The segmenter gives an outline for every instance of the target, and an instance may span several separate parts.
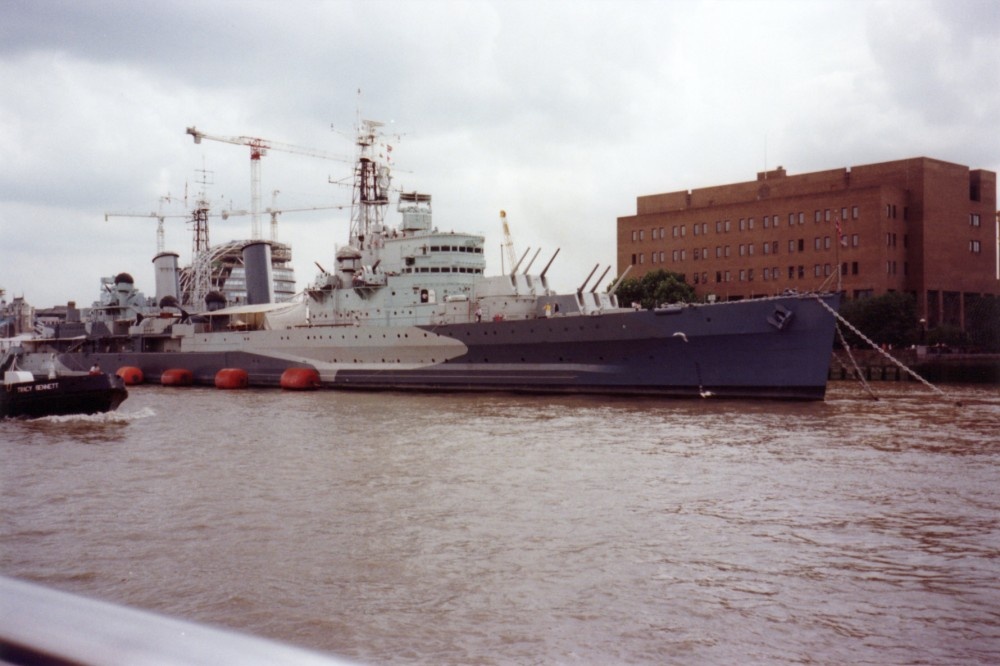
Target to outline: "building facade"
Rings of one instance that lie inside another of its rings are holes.
[[[631,278],[659,269],[681,273],[703,299],[732,300],[768,296],[791,290],[839,290],[848,298],[875,296],[895,291],[915,294],[920,314],[930,327],[946,324],[964,327],[966,310],[977,298],[1000,295],[996,173],[919,156],[909,159],[789,176],[782,167],[758,174],[755,181],[638,197],[636,214],[617,218],[617,258],[619,275],[632,265]]]

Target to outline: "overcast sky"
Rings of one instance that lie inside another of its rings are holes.
[[[562,248],[549,274],[560,289],[575,289],[595,264],[614,264],[616,217],[633,214],[637,196],[755,179],[757,171],[782,165],[791,174],[923,155],[1000,172],[1000,3],[995,0],[776,1],[452,2],[281,2],[0,0],[0,286],[38,307],[95,301],[101,277],[129,271],[147,296],[154,294],[155,219],[103,217],[106,211],[150,213],[170,194],[162,212],[183,216],[199,189],[199,169],[209,172],[207,194],[216,210],[250,208],[249,150],[211,140],[194,146],[186,126],[225,136],[250,135],[349,157],[356,115],[389,123],[397,169],[393,185],[432,194],[437,227],[486,235],[488,273],[500,271],[500,209],[506,209],[517,252],[541,247],[542,259]],[[350,191],[329,182],[350,176],[350,164],[273,151],[262,160],[263,205],[290,208],[347,205]],[[329,268],[337,245],[347,241],[349,213],[333,210],[283,215],[278,238],[291,244],[300,289],[315,277],[315,261]],[[166,247],[190,262],[191,228],[180,216],[166,220]],[[249,217],[211,220],[211,243],[250,237]]]

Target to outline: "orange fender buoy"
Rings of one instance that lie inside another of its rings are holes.
[[[125,384],[130,386],[144,383],[144,376],[142,370],[136,367],[130,366],[123,366],[118,369],[115,374],[119,377],[122,378]]]
[[[162,373],[160,381],[161,385],[168,386],[189,386],[194,383],[194,379],[192,371],[185,369],[168,369]]]
[[[320,386],[320,376],[317,370],[310,368],[293,367],[285,370],[282,374],[280,380],[280,385],[282,389],[297,390],[314,390]]]
[[[216,373],[214,382],[217,389],[238,389],[247,388],[249,384],[249,380],[247,371],[237,368],[223,368]]]

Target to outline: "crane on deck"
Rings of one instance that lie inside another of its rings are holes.
[[[260,210],[260,160],[262,156],[266,155],[268,150],[274,150],[351,163],[352,159],[308,148],[272,141],[264,138],[244,136],[222,136],[205,133],[193,126],[186,128],[186,133],[192,136],[195,143],[199,144],[205,139],[237,145],[243,145],[250,148],[251,179],[251,239],[256,240],[261,239]]]
[[[512,238],[508,224],[505,210],[501,210],[500,214],[503,236],[503,244],[504,256],[506,260],[507,266],[504,270],[514,271],[517,262],[514,250]]]

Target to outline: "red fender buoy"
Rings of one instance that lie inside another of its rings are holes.
[[[124,366],[117,369],[115,374],[119,377],[123,379],[124,383],[129,386],[133,385],[142,384],[144,381],[144,376],[142,370],[136,367],[130,366]]]
[[[297,390],[312,390],[317,389],[320,385],[320,376],[317,370],[310,368],[293,367],[285,370],[282,374],[280,380],[280,385],[282,389]]]
[[[175,369],[177,368],[164,371],[161,376],[160,381],[161,385],[166,386],[191,386],[194,382],[194,377],[192,371],[185,369]]]
[[[216,388],[223,389],[238,389],[247,388],[249,384],[249,380],[247,371],[237,368],[223,368],[216,373],[214,381]]]

